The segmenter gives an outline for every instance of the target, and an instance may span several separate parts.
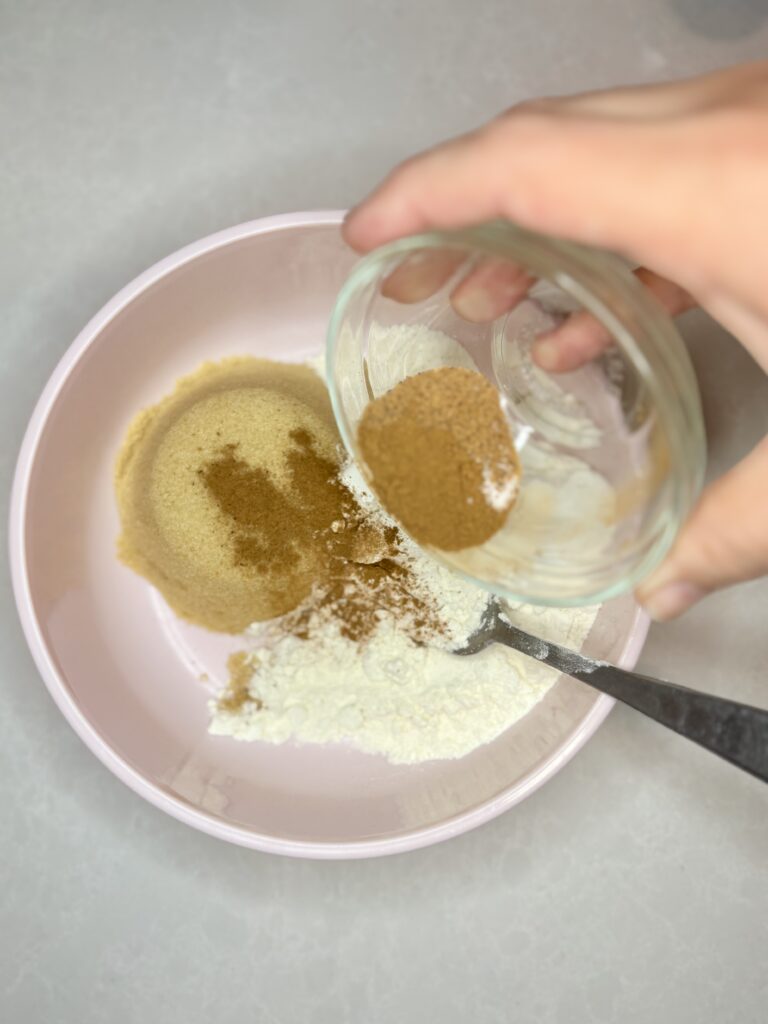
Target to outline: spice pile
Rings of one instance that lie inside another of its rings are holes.
[[[407,378],[366,406],[358,428],[359,447],[372,477],[373,488],[384,506],[405,528],[417,542],[446,551],[456,551],[481,545],[502,528],[517,495],[520,470],[517,454],[495,389],[477,370],[448,366],[425,371]]]
[[[313,436],[303,428],[290,431],[291,446],[285,452],[290,489],[283,494],[263,468],[250,466],[237,456],[236,445],[227,445],[217,457],[197,471],[223,515],[231,521],[232,558],[239,569],[266,574],[307,561],[311,554],[313,573],[311,592],[300,604],[295,594],[292,608],[280,627],[302,639],[309,639],[318,621],[330,617],[336,618],[341,635],[358,643],[367,639],[376,628],[379,610],[396,612],[406,632],[415,640],[426,640],[442,627],[429,599],[414,593],[414,584],[406,567],[397,561],[399,531],[372,523],[340,480],[338,461],[318,454]]]

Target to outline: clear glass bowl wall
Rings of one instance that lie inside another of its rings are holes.
[[[697,384],[684,344],[671,320],[619,259],[605,253],[531,234],[505,223],[454,233],[436,233],[400,240],[360,260],[339,294],[328,329],[327,372],[333,406],[345,447],[367,478],[371,477],[357,447],[357,425],[367,404],[405,376],[438,365],[467,365],[467,358],[498,387],[523,467],[519,495],[504,528],[480,547],[457,552],[430,551],[435,557],[509,600],[559,606],[597,603],[632,588],[658,563],[670,547],[701,486],[705,461],[704,432]],[[489,324],[473,324],[458,316],[449,301],[452,288],[480,261],[508,262],[529,272],[534,282],[518,305]],[[546,373],[530,357],[533,340],[583,309],[593,316],[612,339],[600,355],[568,373]],[[398,268],[445,249],[461,264],[441,288],[419,302],[403,303],[383,295],[382,286]],[[412,331],[391,329],[418,326],[440,333],[421,346]]]

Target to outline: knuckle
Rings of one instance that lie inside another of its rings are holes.
[[[559,105],[556,100],[546,97],[537,97],[523,100],[513,106],[506,112],[508,116],[512,117],[521,118],[542,119],[547,118],[559,112]]]
[[[408,157],[400,162],[391,172],[390,178],[392,182],[400,183],[411,176],[414,171],[419,167],[423,159],[423,154],[416,154]]]
[[[562,132],[565,126],[557,102],[549,100],[527,100],[506,111],[489,123],[484,130],[485,134],[489,141],[505,145],[516,143],[523,145],[543,143],[554,138],[558,132]]]

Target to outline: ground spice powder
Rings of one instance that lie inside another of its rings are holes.
[[[283,492],[269,472],[258,466],[252,466],[238,455],[238,444],[227,444],[218,455],[199,469],[198,473],[221,512],[230,522],[230,535],[235,563],[241,568],[268,572],[298,565],[302,555],[317,544],[317,538],[342,516],[347,495],[337,480],[338,463],[318,452],[313,435],[306,429],[297,428],[289,432],[290,445],[284,453],[289,487]]]
[[[478,372],[464,368],[442,367],[410,376],[367,405],[358,428],[358,445],[371,476],[371,482],[381,502],[418,543],[450,552],[483,544],[503,526],[516,497],[520,468],[516,450],[495,388]]]
[[[250,466],[237,456],[237,445],[230,445],[198,471],[219,508],[232,522],[231,541],[237,566],[266,572],[276,567],[296,564],[307,550],[312,550],[316,568],[312,593],[283,621],[282,628],[301,639],[308,639],[321,620],[334,617],[343,636],[360,644],[374,632],[381,613],[395,613],[415,640],[422,641],[442,628],[436,611],[412,592],[413,579],[407,568],[396,559],[398,530],[373,525],[338,477],[338,463],[317,453],[312,435],[303,428],[290,433],[293,445],[286,454],[290,486],[288,496],[281,494],[267,472]]]
[[[246,703],[251,702],[260,708],[263,703],[259,700],[254,700],[250,693],[250,684],[257,667],[246,651],[235,651],[227,658],[227,670],[229,674],[229,680],[227,690],[218,702],[220,709],[235,713],[241,710]]]

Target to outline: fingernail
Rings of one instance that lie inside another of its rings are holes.
[[[553,340],[549,340],[543,339],[536,342],[533,349],[533,354],[535,362],[543,369],[548,370],[555,370],[559,364],[560,346]]]
[[[493,320],[499,315],[497,300],[486,289],[478,287],[462,293],[453,300],[454,310],[463,318],[471,322],[481,323]]]
[[[698,586],[685,582],[677,582],[662,586],[641,601],[651,618],[658,622],[667,621],[680,615],[705,596],[705,592]]]

